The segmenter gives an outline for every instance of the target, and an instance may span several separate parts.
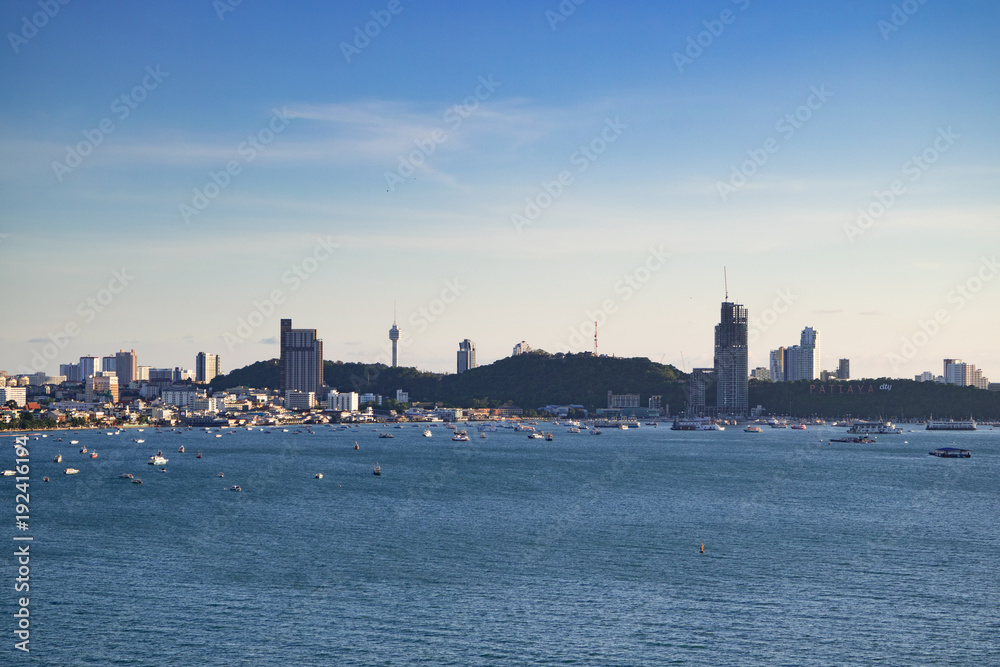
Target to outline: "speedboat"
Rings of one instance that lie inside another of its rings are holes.
[[[200,459],[204,457],[203,456],[202,452],[198,451],[196,455],[196,458]]]
[[[432,431],[431,433],[430,429],[425,429],[422,434],[424,438],[425,437],[432,437]]]
[[[234,491],[242,491],[241,487],[238,485],[233,485],[233,486],[229,488],[229,490]]]
[[[223,472],[219,472],[217,475],[218,478],[224,478],[224,474]]]
[[[132,479],[134,478],[133,474],[127,473],[119,475],[119,478],[128,479]]]
[[[10,469],[6,470],[0,471],[0,475],[7,476],[13,476],[17,473],[13,470],[8,470]]]
[[[61,463],[63,459],[63,458],[60,452],[54,459],[54,462],[59,463]]]
[[[79,473],[79,470],[74,468],[65,468],[64,473],[68,475],[72,474],[76,474]]]
[[[88,451],[85,445],[82,448],[81,446],[80,453],[82,454],[86,454]]]
[[[72,440],[71,439],[70,444],[74,445],[79,444],[79,441],[77,440]]]
[[[546,437],[541,434],[542,433],[533,432],[528,435],[529,440],[530,439],[543,439]]]
[[[184,453],[185,452],[185,448],[182,444],[178,449],[179,454],[180,453]]]
[[[752,425],[748,426],[744,429],[745,432],[756,433],[760,433],[762,432],[762,428],[758,426]]]
[[[373,475],[380,476],[381,474],[381,469],[378,463],[376,463],[374,468],[373,471]]]
[[[141,479],[135,478],[137,479],[132,479],[132,483],[140,485],[144,483],[143,482]]]
[[[97,458],[98,457],[98,453],[95,451],[90,454],[90,458],[93,459]]]
[[[321,473],[317,473],[315,476],[316,479],[323,479],[323,474]]]
[[[161,455],[154,455],[148,460],[148,464],[151,465],[158,466],[166,464],[169,460]]]

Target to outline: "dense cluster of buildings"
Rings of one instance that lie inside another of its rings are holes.
[[[971,386],[979,389],[990,390],[1000,390],[1000,383],[990,383],[988,378],[984,377],[982,370],[977,368],[975,364],[964,362],[960,359],[943,359],[943,374],[938,376],[928,371],[915,376],[915,380],[919,382],[932,382],[962,386]]]

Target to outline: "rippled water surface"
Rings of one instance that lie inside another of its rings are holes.
[[[802,431],[678,433],[663,427],[576,435],[555,427],[552,443],[505,430],[457,444],[438,426],[430,439],[409,425],[383,440],[371,426],[342,432],[326,427],[225,432],[220,439],[202,431],[57,434],[32,443],[32,663],[59,665],[513,665],[664,665],[999,664],[1000,660],[1000,430],[947,434],[920,431],[881,437],[875,446],[828,443],[844,431],[825,426]],[[968,460],[937,459],[927,451],[954,443],[974,451]],[[158,448],[170,459],[163,474],[145,463]],[[13,478],[3,478],[5,511],[12,522]],[[92,461],[67,442],[72,436],[101,454]],[[122,472],[144,479],[141,487],[118,477]],[[75,477],[60,474],[67,464],[82,470]],[[15,577],[10,559],[4,559],[7,582]],[[9,635],[5,654],[19,660]],[[3,602],[12,613],[13,593]]]

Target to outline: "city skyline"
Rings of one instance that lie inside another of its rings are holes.
[[[19,309],[0,329],[0,369],[47,371],[92,353],[136,348],[150,367],[187,366],[200,350],[223,355],[228,369],[279,356],[278,322],[288,317],[323,332],[327,360],[392,363],[385,304],[398,299],[399,358],[404,365],[441,373],[455,368],[454,341],[473,339],[481,365],[506,357],[517,340],[550,352],[591,350],[597,320],[602,353],[662,360],[684,370],[713,366],[712,331],[723,289],[712,276],[727,265],[734,299],[749,310],[749,368],[769,366],[769,352],[792,342],[805,324],[823,332],[825,371],[847,357],[853,377],[914,377],[950,358],[972,359],[986,376],[1000,376],[1000,352],[988,336],[997,326],[997,173],[998,50],[992,33],[1000,8],[982,3],[918,3],[913,13],[896,15],[893,2],[849,2],[830,7],[742,0],[709,6],[583,3],[566,16],[556,3],[402,5],[367,41],[357,38],[386,4],[282,7],[260,3],[109,8],[69,4],[27,34],[38,3],[12,2],[0,11],[8,35],[3,76],[0,254]],[[281,50],[247,48],[256,43],[287,45]],[[520,52],[511,58],[509,37],[517,35]]]

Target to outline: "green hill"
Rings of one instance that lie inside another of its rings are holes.
[[[587,354],[551,355],[541,351],[502,359],[490,365],[475,368],[460,375],[430,373],[407,367],[325,361],[324,380],[331,387],[341,391],[371,392],[394,398],[397,388],[409,392],[412,401],[436,402],[455,407],[498,407],[505,404],[534,409],[547,404],[581,404],[590,409],[606,407],[608,390],[617,393],[639,393],[642,406],[653,395],[661,395],[673,413],[682,410],[686,404],[683,381],[686,377],[672,366],[657,364],[645,358],[595,357]],[[242,386],[276,389],[279,384],[278,359],[255,363],[214,379],[210,385],[213,390]]]
[[[968,419],[970,415],[979,420],[1000,420],[1000,393],[967,387],[889,378],[829,382],[809,381],[771,383],[750,381],[749,406],[762,405],[768,412],[803,417],[815,416],[826,418],[852,417],[866,419],[911,419],[915,418]]]

